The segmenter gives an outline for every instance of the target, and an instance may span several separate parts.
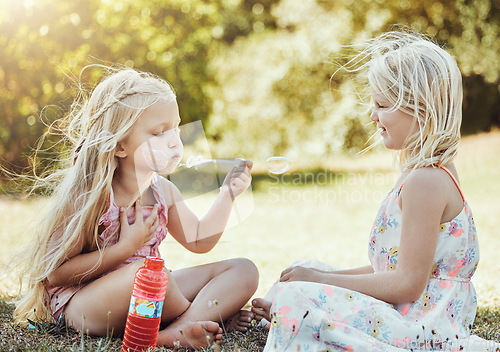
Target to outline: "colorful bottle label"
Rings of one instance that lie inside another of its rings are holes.
[[[163,306],[164,301],[159,301],[149,300],[132,296],[131,295],[131,299],[129,309],[129,313],[148,318],[160,318]]]

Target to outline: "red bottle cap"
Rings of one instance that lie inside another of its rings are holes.
[[[154,270],[163,269],[164,265],[164,260],[160,258],[154,257],[150,256],[152,257],[147,256],[145,262],[145,266],[146,268]]]

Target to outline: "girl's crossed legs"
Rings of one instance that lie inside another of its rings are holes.
[[[168,273],[168,281],[162,316],[162,324],[165,328],[159,332],[158,345],[174,347],[177,342],[186,347],[205,347],[212,341],[221,342],[222,330],[217,322],[223,321],[236,314],[254,293],[258,283],[258,271],[254,264],[246,259],[239,258],[183,269]],[[143,261],[137,261],[104,276],[83,287],[69,302],[64,311],[64,317],[70,327],[96,335],[104,335],[110,332],[123,333],[126,321],[135,272],[143,265]]]

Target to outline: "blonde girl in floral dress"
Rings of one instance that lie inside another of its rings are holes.
[[[437,45],[417,34],[390,31],[371,41],[363,54],[369,57],[367,68],[373,106],[371,119],[378,127],[385,147],[396,151],[402,174],[381,205],[370,234],[368,250],[371,265],[349,270],[338,270],[326,264],[313,261],[298,262],[283,271],[280,278],[264,299],[255,299],[248,318],[268,318],[271,322],[265,352],[301,351],[423,351],[428,350],[465,351],[491,351],[500,346],[470,335],[478,301],[471,280],[479,260],[478,240],[471,210],[461,190],[453,161],[457,153],[462,115],[462,84],[460,71],[451,56]]]

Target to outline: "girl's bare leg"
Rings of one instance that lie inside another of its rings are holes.
[[[135,273],[139,267],[143,266],[144,261],[137,261],[104,276],[87,285],[75,294],[64,310],[64,317],[69,326],[89,334],[102,336],[111,333],[118,335],[123,333],[125,326]],[[197,347],[206,346],[217,338],[219,327],[217,323],[210,321],[191,321],[184,324],[183,333],[175,338],[181,346],[190,347],[190,343],[194,343]],[[168,322],[173,320],[189,308],[190,303],[179,290],[174,279],[170,273],[162,316],[162,321]],[[173,343],[169,346],[174,347]]]
[[[158,342],[165,341],[165,344],[170,345],[171,331],[178,332],[187,322],[200,321],[209,321],[222,323],[237,313],[255,292],[258,284],[258,272],[255,266],[251,261],[241,258],[223,261],[175,271],[172,274],[180,291],[191,303],[190,307],[176,320],[165,329],[160,332]]]
[[[158,344],[173,347],[177,343],[186,347],[201,347],[206,346],[213,341],[220,342],[222,331],[216,322],[226,319],[240,309],[257,289],[258,273],[252,262],[242,259],[235,259],[181,270],[169,274],[169,279],[162,316],[162,322],[169,325],[159,333]],[[65,319],[70,327],[96,335],[104,335],[112,330],[116,334],[123,334],[133,283],[133,278],[137,269],[143,265],[143,261],[138,261],[98,279],[81,289],[70,301],[64,311]],[[213,303],[212,308],[208,307],[209,300]]]

